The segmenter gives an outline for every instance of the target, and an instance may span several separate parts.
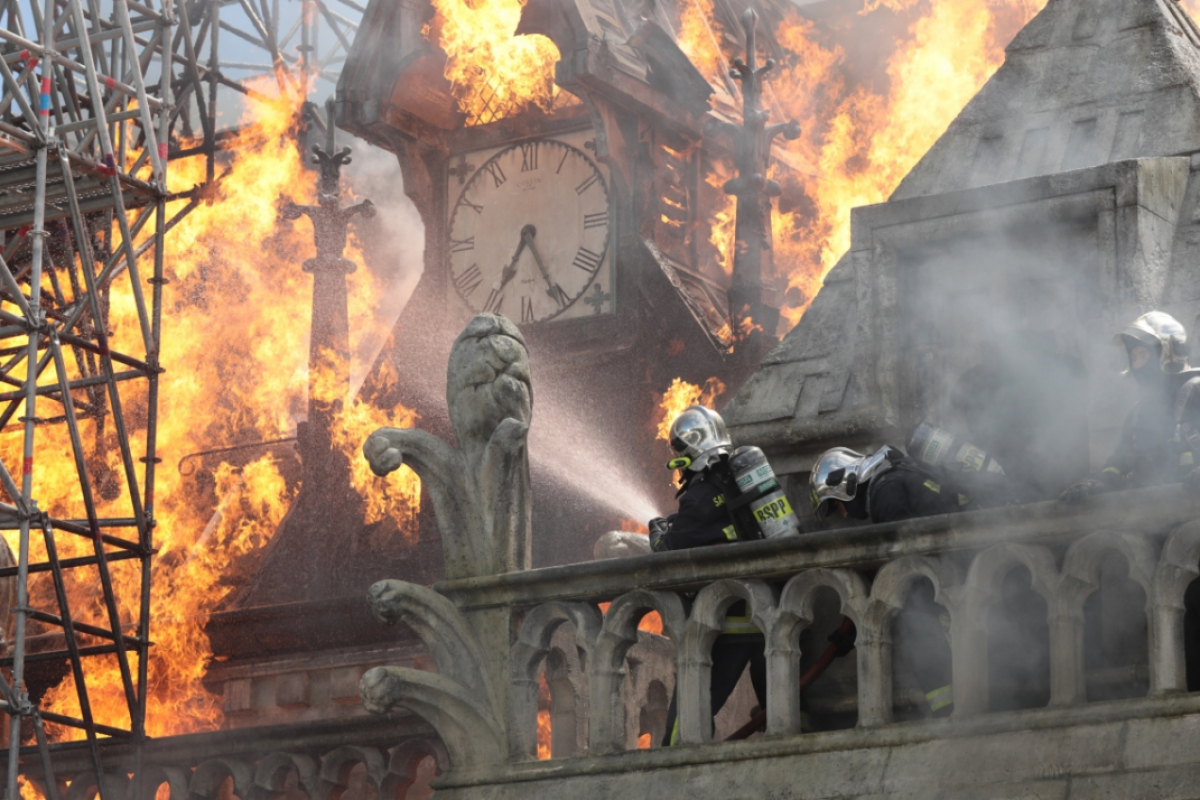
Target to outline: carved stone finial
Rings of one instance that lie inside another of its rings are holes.
[[[382,427],[368,438],[362,449],[375,474],[382,476],[409,462],[430,492],[441,531],[447,578],[464,578],[530,568],[530,489],[526,439],[532,412],[532,391],[526,345],[515,325],[501,315],[484,314],[474,317],[455,342],[449,360],[447,378],[447,403],[458,446],[452,446],[425,431]]]
[[[748,7],[742,17],[746,40],[746,57],[733,59],[730,76],[741,83],[743,102],[743,125],[721,124],[734,139],[738,175],[725,184],[724,191],[737,197],[732,283],[729,292],[730,315],[735,336],[744,336],[752,327],[749,321],[772,331],[778,316],[778,309],[770,308],[764,300],[764,272],[768,278],[773,272],[770,198],[780,195],[781,187],[777,182],[767,178],[772,141],[778,136],[794,140],[801,134],[797,121],[765,125],[770,113],[761,108],[763,76],[776,66],[771,58],[759,67],[755,31],[758,14]]]

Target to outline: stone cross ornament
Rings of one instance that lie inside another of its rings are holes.
[[[340,209],[340,168],[352,162],[350,147],[335,151],[335,119],[332,97],[327,101],[326,142],[324,149],[319,145],[313,145],[313,163],[318,165],[320,176],[318,186],[318,206],[285,203],[280,212],[283,219],[294,220],[305,215],[312,220],[317,256],[303,264],[304,271],[337,270],[346,274],[354,271],[356,265],[343,257],[349,224],[354,217],[360,215],[369,220],[376,215],[376,209],[370,200]]]

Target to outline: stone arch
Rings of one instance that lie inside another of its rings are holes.
[[[925,577],[931,582],[935,590],[935,600],[953,614],[962,582],[962,574],[955,562],[943,558],[920,556],[905,556],[888,563],[880,569],[872,583],[867,614],[863,626],[883,631],[885,625],[890,623],[903,606],[905,597],[915,581]]]
[[[315,800],[315,794],[319,788],[317,764],[313,759],[307,756],[276,752],[270,754],[259,761],[255,769],[252,793],[254,800],[268,800],[277,796],[284,791],[284,784],[288,771],[295,771],[299,788],[303,789],[311,800]]]
[[[169,792],[169,800],[187,800],[188,794],[189,772],[181,768],[155,765],[148,765],[134,780],[135,788],[139,786],[141,795],[134,800],[154,800],[159,786],[167,784]]]
[[[1152,612],[1157,555],[1152,545],[1142,537],[1108,531],[1097,531],[1073,542],[1066,552],[1056,593],[1056,607],[1053,614],[1051,635],[1053,649],[1061,652],[1062,674],[1054,676],[1061,685],[1058,701],[1064,705],[1085,702],[1087,698],[1085,674],[1085,605],[1101,585],[1100,573],[1103,562],[1113,553],[1121,554],[1128,566],[1128,578],[1142,589],[1145,599],[1143,610],[1146,620],[1148,637],[1154,637]]]
[[[349,787],[350,773],[359,762],[364,765],[368,779],[379,792],[388,773],[384,758],[378,749],[370,747],[342,746],[324,755],[321,759],[318,776],[318,789],[312,794],[313,800],[337,800]]]
[[[727,579],[709,585],[700,591],[693,602],[689,620],[677,653],[677,688],[680,740],[685,743],[705,742],[711,740],[711,721],[716,710],[711,708],[710,684],[711,666],[711,647],[723,629],[725,615],[729,607],[739,600],[744,601],[756,626],[765,633],[774,625],[777,608],[777,592],[764,582]]]
[[[1185,595],[1189,587],[1200,575],[1200,520],[1184,523],[1171,532],[1163,546],[1154,578],[1154,589],[1151,595],[1152,614],[1151,663],[1151,694],[1162,694],[1188,691],[1188,662]],[[1194,672],[1198,665],[1192,664],[1191,668]]]
[[[684,636],[687,620],[682,601],[676,593],[636,589],[614,599],[604,617],[600,633],[597,638],[590,669],[590,750],[594,755],[619,751],[624,748],[625,725],[621,688],[624,677],[624,662],[627,651],[637,640],[637,625],[643,615],[650,611],[657,611],[662,619],[664,633],[678,646]]]
[[[812,624],[814,617],[813,605],[817,592],[823,588],[832,589],[839,597],[842,613],[858,627],[865,616],[868,593],[865,582],[858,573],[850,570],[818,568],[804,571],[789,580],[780,594],[777,616],[767,634],[767,651],[773,654],[768,663],[768,692],[774,692],[768,710],[767,734],[801,732],[801,723],[799,682],[801,677],[799,637],[802,630]],[[859,647],[856,666],[861,684],[864,673],[863,649]]]
[[[595,605],[584,603],[552,602],[537,606],[526,615],[511,651],[509,753],[514,760],[531,760],[536,758],[537,733],[536,729],[538,674],[541,663],[549,651],[554,633],[565,623],[570,623],[575,631],[575,644],[584,657],[584,669],[589,669],[593,651],[601,630],[602,616]]]
[[[193,800],[217,800],[221,785],[227,777],[232,779],[233,792],[238,797],[246,800],[253,788],[253,771],[247,763],[232,759],[219,758],[205,761],[198,765],[193,772],[188,790],[189,797]]]
[[[65,800],[88,800],[96,786],[95,774],[91,770],[75,774],[70,782],[64,796]],[[125,800],[130,788],[130,780],[125,774],[106,772],[103,777],[104,781],[104,800]]]
[[[1096,588],[1100,566],[1105,556],[1114,551],[1118,552],[1124,556],[1129,565],[1130,571],[1129,577],[1144,589],[1148,604],[1154,596],[1157,559],[1153,547],[1142,537],[1108,531],[1098,531],[1077,540],[1069,547],[1064,558],[1057,594],[1061,612],[1080,613],[1085,598]]]
[[[953,660],[955,716],[977,714],[987,710],[989,701],[988,614],[999,599],[1003,579],[1016,567],[1023,566],[1029,570],[1033,588],[1046,602],[1048,609],[1053,607],[1058,574],[1054,557],[1048,549],[1039,545],[1004,543],[980,552],[971,562],[952,621],[951,632]]]
[[[382,781],[380,791],[380,800],[403,799],[416,780],[418,767],[425,758],[433,758],[437,776],[443,775],[449,768],[449,757],[444,747],[439,741],[420,738],[408,740],[393,748],[389,755],[386,774]]]
[[[856,644],[861,649],[871,649],[865,654],[869,663],[865,674],[875,678],[875,682],[860,679],[859,725],[866,726],[885,724],[892,721],[893,705],[894,643],[892,637],[892,625],[903,609],[909,594],[916,582],[926,579],[933,585],[934,601],[954,617],[957,595],[960,591],[962,580],[961,572],[953,561],[943,558],[920,556],[904,556],[883,566],[875,577]]]

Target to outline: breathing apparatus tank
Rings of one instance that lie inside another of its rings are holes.
[[[958,440],[951,432],[937,427],[924,420],[913,431],[906,446],[910,455],[920,461],[931,466],[941,466],[952,471],[971,472],[986,472],[1003,474],[1003,470],[993,457],[980,448],[967,442]]]
[[[738,498],[730,505],[733,512],[742,507],[746,507],[754,524],[761,533],[762,539],[799,534],[799,522],[762,450],[752,446],[744,446],[736,449],[729,458],[728,465],[738,489]]]

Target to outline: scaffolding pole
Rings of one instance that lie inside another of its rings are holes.
[[[50,753],[64,747],[86,747],[99,800],[113,800],[123,778],[102,764],[102,742],[117,738],[133,743],[139,781],[146,726],[154,538],[161,341],[171,333],[163,312],[170,230],[212,194],[226,150],[239,140],[235,131],[219,127],[247,104],[266,99],[255,81],[267,77],[299,105],[313,93],[332,89],[364,8],[353,2],[339,0],[350,11],[338,13],[316,0],[240,0],[0,0],[0,400],[0,531],[16,532],[15,563],[0,566],[0,581],[15,581],[13,624],[0,641],[0,711],[10,714],[2,765],[6,800],[18,800],[24,778],[50,800],[61,797]],[[29,677],[49,664],[65,665],[72,681],[78,715],[44,707],[29,693]],[[124,708],[99,719],[89,692],[103,658],[117,665]],[[171,160],[204,157],[207,185],[170,189],[167,180]],[[72,502],[61,508],[39,495],[52,466],[56,486],[71,474]],[[135,319],[115,331],[107,298],[124,291],[133,301]],[[97,470],[106,470],[110,454],[121,466],[103,477],[120,484],[116,497],[100,495]],[[137,580],[114,582],[112,565],[136,561]],[[112,435],[106,452],[84,434],[101,423]],[[94,593],[85,604],[71,590],[82,583]],[[133,419],[124,410],[134,399],[145,411]],[[142,799],[151,787],[137,786],[134,796]]]

